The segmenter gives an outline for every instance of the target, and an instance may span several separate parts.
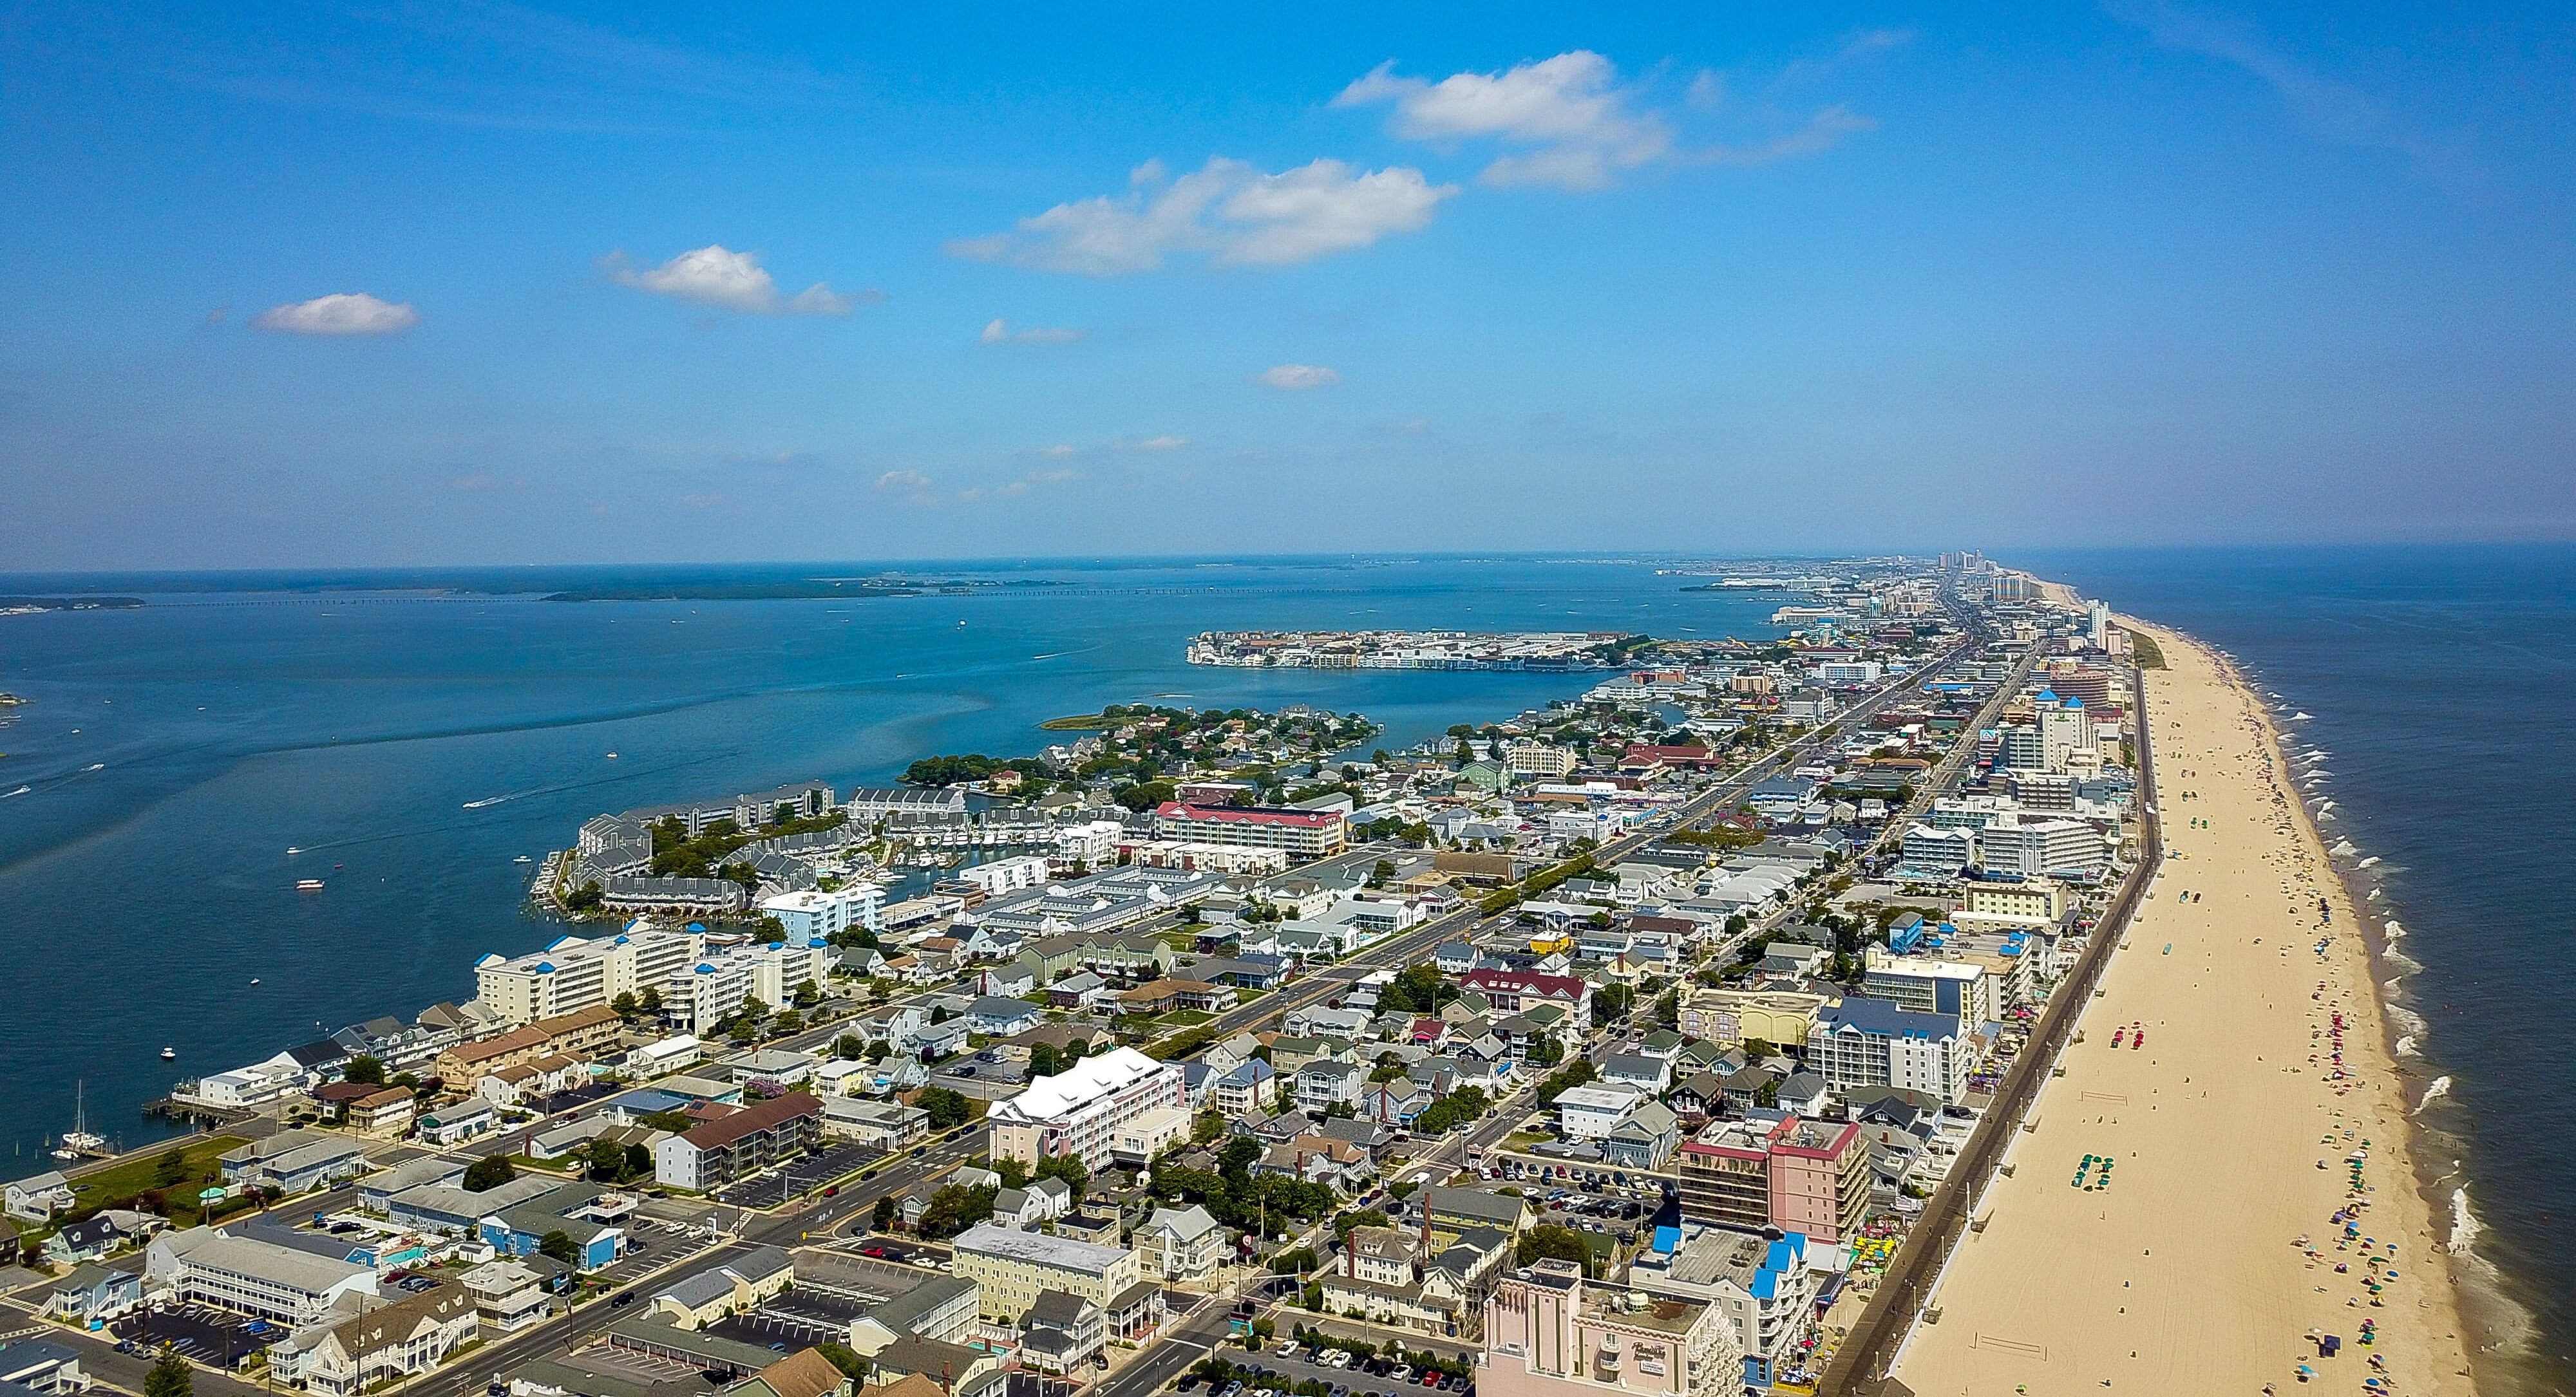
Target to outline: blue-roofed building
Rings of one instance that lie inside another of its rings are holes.
[[[1630,1285],[1655,1297],[1710,1304],[1727,1322],[1743,1355],[1743,1386],[1756,1392],[1770,1389],[1780,1369],[1799,1354],[1797,1341],[1813,1318],[1815,1299],[1827,1272],[1809,1263],[1810,1241],[1795,1230],[1775,1236],[1694,1222],[1674,1227],[1658,1226],[1653,1249],[1639,1256],[1631,1267]]]
[[[1931,1094],[1950,1105],[1964,1097],[1976,1040],[1956,1016],[1907,1010],[1888,1000],[1855,995],[1819,1010],[1808,1037],[1807,1065],[1839,1093],[1867,1087],[1894,1087]]]

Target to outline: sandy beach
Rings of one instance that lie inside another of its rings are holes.
[[[1900,1355],[1894,1375],[1918,1394],[2068,1394],[2103,1390],[2252,1395],[2307,1390],[2419,1394],[2472,1392],[2451,1270],[2407,1154],[2413,1086],[2395,1070],[2359,922],[2313,825],[2285,781],[2270,718],[2234,673],[2198,645],[2151,626],[2123,622],[2154,636],[2171,667],[2145,673],[2167,860],[2008,1157],[1938,1286],[1931,1310]],[[2321,1357],[2318,1335],[2339,1337],[2339,1355]]]

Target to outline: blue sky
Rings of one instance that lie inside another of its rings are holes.
[[[1275,17],[1089,7],[926,18],[920,10],[451,6],[14,9],[0,37],[0,569],[1421,549],[1844,549],[1973,545],[2566,537],[2576,534],[2570,110],[2576,27],[2563,7],[2205,8],[2125,0],[2103,7],[1302,7]]]

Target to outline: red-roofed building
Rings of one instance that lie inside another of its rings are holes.
[[[1347,820],[1342,812],[1241,806],[1202,806],[1173,801],[1162,804],[1156,812],[1161,833],[1167,838],[1232,847],[1281,849],[1300,861],[1323,858],[1342,851],[1347,845]]]
[[[775,1162],[813,1148],[821,1139],[822,1103],[811,1094],[799,1092],[760,1102],[715,1120],[705,1120],[684,1133],[667,1137],[655,1146],[656,1181],[667,1186],[703,1191],[754,1173]]]
[[[1577,1025],[1589,1025],[1592,986],[1582,978],[1502,969],[1476,969],[1459,976],[1459,984],[1486,997],[1497,1012],[1510,1014],[1537,1004],[1552,1003],[1574,1010]]]

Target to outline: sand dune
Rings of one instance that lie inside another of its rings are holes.
[[[2164,788],[2196,791],[2191,811],[2211,828],[2165,827],[2169,850],[2186,855],[2195,901],[2181,905],[2161,888],[2141,909],[2053,1079],[1978,1211],[1986,1229],[1966,1236],[1894,1375],[1920,1394],[2111,1391],[2229,1394],[2295,1393],[2301,1363],[2317,1374],[2308,1390],[2357,1392],[2375,1374],[2401,1395],[2471,1392],[2448,1260],[2408,1159],[2408,1108],[2424,1088],[2398,1078],[2357,917],[2312,825],[2283,781],[2275,734],[2250,693],[2202,647],[2147,626],[2172,668],[2147,672],[2153,748]],[[2114,1161],[2112,1183],[2087,1189],[2070,1183],[2087,1153]],[[2135,1022],[2148,1030],[2144,1049],[2111,1046],[2114,1028]],[[2394,1277],[2373,1297],[2362,1238]],[[2320,1358],[2310,1333],[2340,1335],[2341,1357]],[[2350,1208],[2357,1237],[2346,1243],[2337,1214]],[[2364,1320],[2376,1324],[2376,1342],[2359,1345]]]

